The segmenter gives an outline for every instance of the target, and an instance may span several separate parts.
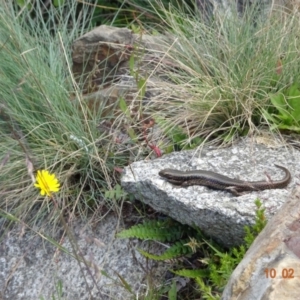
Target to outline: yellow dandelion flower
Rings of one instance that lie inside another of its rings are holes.
[[[41,189],[40,194],[43,196],[48,195],[46,196],[51,196],[51,192],[58,192],[60,187],[60,185],[57,178],[56,178],[55,174],[51,174],[46,170],[37,171],[36,182],[34,185],[35,187]]]

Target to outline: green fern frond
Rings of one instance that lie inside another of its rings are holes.
[[[185,240],[181,241],[179,241],[177,242],[165,251],[163,254],[159,255],[155,255],[147,252],[141,249],[138,249],[139,252],[146,257],[155,260],[168,260],[191,254],[192,254],[192,250],[189,246],[185,245],[187,241]]]
[[[137,249],[142,255],[148,258],[155,260],[162,260],[171,259],[169,258],[164,257],[164,255],[155,255],[141,249]],[[172,256],[171,258],[173,258]]]
[[[151,239],[164,242],[169,242],[177,240],[181,238],[183,233],[183,226],[174,226],[169,220],[163,221],[151,220],[153,221],[149,221],[131,227],[131,228],[124,230],[117,234],[117,237],[122,238],[133,238],[133,237],[141,239]]]
[[[203,279],[200,277],[195,278],[195,280],[198,285],[200,289],[202,298],[208,300],[217,300],[221,298],[218,295],[214,296],[212,292],[212,287],[208,285],[205,284]]]
[[[243,258],[247,250],[245,246],[245,244],[244,246],[243,244],[238,247],[240,248],[233,248],[232,251],[232,256],[236,258],[237,263],[239,263]]]
[[[177,271],[172,270],[173,273],[177,275],[185,277],[192,278],[194,279],[199,277],[204,278],[208,277],[209,273],[210,272],[206,269],[182,269],[180,270],[175,270]]]
[[[168,292],[168,299],[171,300],[176,300],[177,298],[177,287],[175,279],[174,281],[173,279],[172,284]]]
[[[249,248],[255,239],[264,228],[267,224],[267,220],[265,214],[265,208],[262,207],[262,202],[258,199],[256,199],[255,201],[256,209],[255,215],[256,213],[255,223],[251,226],[245,226],[244,229],[246,234],[244,238],[245,244],[247,249]]]

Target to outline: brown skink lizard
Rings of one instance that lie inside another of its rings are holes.
[[[160,171],[159,175],[164,178],[169,182],[173,184],[185,187],[193,185],[200,185],[209,187],[215,189],[227,191],[239,197],[243,192],[250,191],[256,191],[268,189],[276,189],[283,188],[287,186],[291,180],[291,175],[288,169],[278,165],[274,165],[279,168],[285,172],[285,176],[280,180],[272,181],[245,181],[237,179],[233,179],[223,175],[210,171],[200,170],[190,171],[186,171],[186,172],[173,169],[165,169]]]

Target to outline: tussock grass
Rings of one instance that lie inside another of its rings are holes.
[[[299,19],[296,15],[281,13],[280,18],[274,13],[269,16],[265,15],[257,16],[257,7],[248,8],[245,18],[240,17],[236,14],[219,14],[209,21],[204,22],[196,16],[187,15],[171,7],[169,11],[165,11],[162,17],[165,26],[163,30],[175,40],[167,56],[177,63],[177,71],[170,70],[165,73],[174,84],[168,95],[164,94],[156,99],[158,105],[162,104],[158,116],[167,120],[168,125],[179,125],[189,136],[186,143],[196,137],[200,137],[202,141],[223,142],[230,142],[236,137],[258,132],[263,128],[267,128],[268,122],[262,117],[262,110],[270,108],[270,99],[269,94],[280,90],[299,79],[300,60],[298,55],[299,41],[298,35]],[[279,62],[282,62],[282,68],[278,69]]]
[[[62,187],[58,201],[61,209],[73,213],[78,213],[84,216],[91,210],[100,208],[103,194],[113,180],[108,174],[108,169],[113,166],[104,158],[108,156],[105,151],[96,146],[96,142],[104,142],[106,138],[101,135],[97,126],[97,114],[89,112],[81,100],[81,95],[75,84],[70,71],[70,46],[72,41],[89,28],[89,22],[86,18],[89,7],[83,7],[80,16],[76,17],[76,2],[67,9],[63,6],[48,12],[49,15],[44,22],[41,12],[42,8],[37,4],[34,18],[29,18],[26,10],[14,12],[13,8],[5,4],[1,4],[0,11],[0,125],[1,129],[0,152],[0,180],[1,184],[0,189],[1,200],[0,209],[21,219],[35,221],[47,216],[52,221],[56,221],[57,217],[55,212],[51,213],[53,203],[48,199],[39,196],[38,191],[32,186],[36,170],[47,169],[58,177]],[[80,111],[71,101],[71,93],[75,95],[81,106]],[[34,214],[28,215],[33,210]]]

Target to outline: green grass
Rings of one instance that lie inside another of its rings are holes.
[[[255,11],[250,10],[248,19],[243,20],[234,16],[218,15],[209,23],[204,23],[173,8],[166,13],[164,26],[174,41],[166,56],[173,61],[177,68],[175,72],[171,69],[165,68],[164,76],[168,77],[175,84],[165,84],[168,90],[155,100],[160,108],[156,119],[166,119],[168,130],[171,123],[175,129],[179,125],[188,136],[185,140],[186,143],[195,138],[199,138],[203,141],[221,142],[228,143],[238,136],[245,136],[263,128],[267,130],[271,125],[262,111],[272,109],[270,94],[283,90],[299,79],[300,60],[298,54],[299,42],[298,35],[299,19],[287,14],[285,21],[277,17],[264,18],[263,22],[258,19],[254,26],[252,22]],[[282,62],[282,69],[278,70],[278,62]]]
[[[2,156],[0,161],[7,157],[8,161],[1,165],[0,181],[1,181],[0,193],[6,195],[0,204],[0,208],[24,220],[28,214],[33,208],[38,206],[38,212],[33,218],[38,218],[48,213],[52,205],[46,198],[42,199],[32,184],[32,178],[37,170],[46,169],[55,174],[60,180],[62,187],[58,201],[60,208],[74,213],[75,209],[85,216],[91,208],[97,209],[97,203],[114,180],[108,173],[113,166],[107,158],[107,149],[102,149],[96,146],[96,141],[104,143],[107,138],[103,136],[97,127],[101,112],[90,112],[83,102],[81,94],[75,83],[70,70],[70,46],[72,41],[88,28],[88,20],[81,25],[82,20],[78,20],[76,29],[71,29],[65,24],[58,24],[55,33],[49,31],[50,21],[54,22],[59,12],[55,11],[50,16],[48,25],[41,20],[34,20],[38,25],[35,30],[33,21],[21,16],[14,15],[10,8],[1,11],[0,37],[1,41],[0,54],[1,65],[0,72],[1,83],[0,100],[1,108],[0,112],[1,132],[0,152]],[[74,106],[75,98],[80,107]]]

